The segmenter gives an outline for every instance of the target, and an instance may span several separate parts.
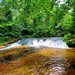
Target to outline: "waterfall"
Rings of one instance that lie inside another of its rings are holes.
[[[37,47],[43,46],[57,48],[68,48],[67,44],[60,38],[59,37],[56,37],[52,38],[25,38],[18,41],[14,43],[10,44],[7,45],[7,47],[0,49],[1,50],[9,49],[15,47],[16,46],[20,46],[25,45],[31,47],[35,47],[39,46]]]
[[[57,48],[68,48],[67,44],[60,38],[48,38],[44,39],[40,39],[39,40],[37,39],[31,40],[26,44],[29,46],[44,46]]]

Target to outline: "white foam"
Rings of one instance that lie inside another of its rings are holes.
[[[25,46],[34,47],[38,47],[43,46],[57,48],[69,48],[65,42],[61,39],[57,37],[58,38],[42,38],[44,39],[40,38],[32,38],[26,39],[22,39],[14,43],[10,44],[7,45],[7,47],[0,49],[0,50],[4,50],[12,48],[16,46],[21,46],[23,44],[27,45]]]
[[[27,45],[30,46],[44,46],[57,48],[68,48],[67,44],[63,41],[60,39],[55,38],[51,39],[46,39],[45,41],[42,39],[41,39],[38,41],[37,39],[31,40],[33,41],[29,41]]]

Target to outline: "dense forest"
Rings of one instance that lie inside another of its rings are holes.
[[[63,37],[63,38],[67,43],[69,45],[74,47],[75,45],[75,0],[0,0],[0,43],[8,41],[15,39],[25,38],[34,37]]]

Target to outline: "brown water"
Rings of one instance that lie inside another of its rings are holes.
[[[14,48],[16,49],[12,49],[5,51],[0,51],[0,75],[75,75],[75,49],[63,49],[47,48],[38,49],[32,48]]]

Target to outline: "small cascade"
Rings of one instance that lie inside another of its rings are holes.
[[[48,39],[41,39],[37,40],[39,39],[30,40],[27,44],[29,46],[44,46],[57,48],[68,48],[67,44],[61,39],[59,38],[50,38],[52,39],[46,38]]]
[[[49,44],[50,40],[48,39],[45,40],[41,39],[40,40],[34,39],[33,41],[29,41],[27,45],[30,46],[49,46]]]
[[[9,49],[15,47],[16,46],[20,46],[25,45],[31,47],[38,47],[43,46],[57,48],[68,48],[67,44],[60,38],[58,37],[54,37],[56,38],[25,38],[18,41],[14,43],[10,44],[7,45],[7,47],[0,49],[1,50]]]

